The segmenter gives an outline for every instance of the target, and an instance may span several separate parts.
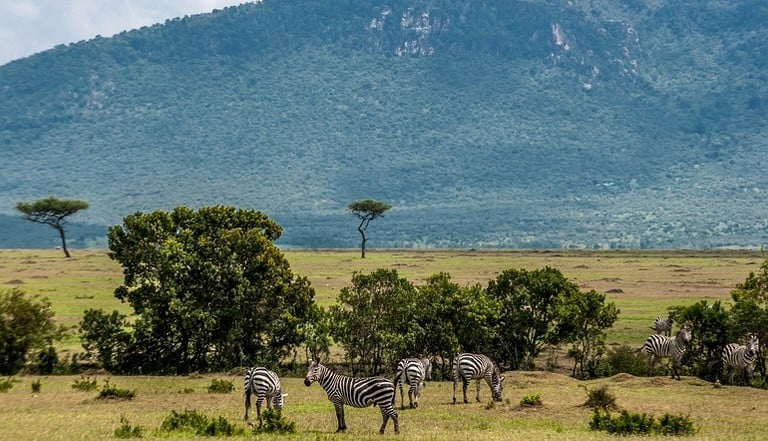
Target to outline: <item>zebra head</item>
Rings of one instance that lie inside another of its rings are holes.
[[[283,393],[279,389],[276,394],[272,397],[272,405],[278,409],[278,410],[282,410],[283,406],[284,406],[285,398],[289,394],[285,393]]]
[[[492,397],[494,401],[501,402],[502,400],[503,383],[505,378],[500,372],[499,368],[494,366],[492,377]]]
[[[687,345],[691,341],[692,337],[691,329],[689,324],[684,324],[681,328],[677,333],[676,340],[683,345]]]
[[[323,370],[326,368],[316,360],[312,360],[309,366],[307,374],[304,381],[305,386],[310,386],[313,382],[317,381],[321,378]]]
[[[746,345],[746,349],[749,353],[753,354],[758,352],[759,348],[759,339],[757,335],[755,334],[750,334]]]

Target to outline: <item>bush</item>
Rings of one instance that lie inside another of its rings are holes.
[[[120,421],[121,425],[114,432],[114,436],[118,438],[140,438],[143,433],[143,428],[140,426],[131,426],[128,420],[124,416],[120,416]]]
[[[32,393],[39,393],[41,389],[41,382],[38,378],[38,380],[32,382],[31,385],[31,389]]]
[[[530,394],[525,396],[521,399],[520,406],[523,407],[541,407],[543,404],[541,398],[539,394]]]
[[[91,379],[88,377],[81,376],[79,379],[75,380],[71,387],[76,390],[85,391],[89,392],[95,390],[97,387],[97,383],[96,379]]]
[[[101,399],[131,399],[135,398],[136,392],[124,389],[120,389],[110,384],[109,380],[106,380],[104,385],[96,398]]]
[[[215,419],[211,419],[205,415],[193,410],[186,410],[182,413],[172,411],[171,415],[166,418],[161,425],[161,430],[168,432],[173,431],[191,432],[198,436],[230,436],[243,435],[246,431],[241,427],[236,427],[220,416]]]
[[[613,417],[610,413],[595,409],[592,420],[589,425],[592,430],[600,430],[605,431],[611,434],[626,435],[640,434],[657,435],[657,434],[678,436],[683,435],[691,435],[695,433],[695,429],[693,424],[687,416],[665,414],[661,419],[657,421],[651,416],[645,414],[631,413],[627,411],[622,411],[620,415]]]
[[[617,407],[615,402],[616,398],[613,394],[608,391],[608,385],[604,385],[596,389],[587,390],[587,400],[584,404],[584,406],[592,408],[605,410],[614,409]]]
[[[213,379],[207,389],[209,393],[223,393],[227,394],[232,392],[234,390],[234,386],[233,382],[229,380],[225,380]]]
[[[622,345],[608,350],[606,356],[599,362],[595,373],[599,377],[609,377],[620,373],[624,373],[636,376],[645,376],[647,373],[647,357],[641,354],[636,353],[636,349],[626,345]]]
[[[6,379],[0,379],[0,392],[6,392],[12,389],[14,380],[10,377]]]
[[[253,430],[254,434],[269,433],[287,434],[296,432],[296,424],[282,416],[280,410],[273,408],[267,408],[261,415],[262,417],[261,424]]]

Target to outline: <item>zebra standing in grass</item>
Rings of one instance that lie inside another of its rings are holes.
[[[256,404],[257,416],[261,425],[261,406],[264,400],[267,399],[267,409],[273,406],[281,411],[284,404],[284,397],[288,395],[282,393],[280,380],[276,373],[265,368],[261,367],[252,367],[246,371],[244,379],[245,407],[245,413],[244,420],[248,422],[248,414],[251,403],[251,395],[255,394],[257,398]]]
[[[502,394],[504,377],[497,366],[488,356],[481,354],[462,353],[455,358],[453,368],[454,375],[453,388],[453,404],[456,404],[456,393],[457,383],[460,378],[462,382],[464,403],[468,403],[467,394],[467,388],[470,380],[476,379],[476,400],[480,403],[480,380],[484,378],[491,389],[493,401],[502,401]]]
[[[401,398],[401,410],[405,410],[404,401],[404,383],[409,384],[409,389],[408,393],[409,399],[409,404],[412,409],[418,407],[422,388],[424,384],[425,379],[431,376],[431,361],[427,358],[407,358],[399,361],[397,368],[397,372],[393,383],[399,386]]]
[[[686,323],[678,332],[675,338],[673,338],[658,334],[654,334],[648,337],[643,346],[636,350],[638,353],[642,351],[649,355],[648,368],[648,375],[653,375],[653,367],[657,359],[662,358],[670,358],[672,362],[672,378],[680,379],[679,369],[682,357],[692,337],[690,327]]]
[[[346,427],[344,412],[344,404],[359,408],[378,405],[381,411],[383,422],[379,432],[384,433],[388,420],[392,418],[394,425],[394,433],[399,434],[398,416],[393,407],[395,399],[395,387],[393,383],[384,377],[376,377],[356,378],[335,373],[314,359],[310,364],[304,383],[308,388],[315,381],[319,383],[326,392],[330,401],[334,404],[338,425],[337,432],[346,432]]]
[[[748,339],[746,345],[740,345],[737,343],[732,343],[725,346],[722,352],[721,358],[723,366],[722,374],[724,378],[730,373],[731,369],[736,368],[740,370],[743,374],[747,385],[751,383],[752,377],[754,370],[754,366],[759,350],[759,339],[757,335],[751,334]]]
[[[653,329],[657,334],[661,334],[670,337],[673,324],[673,319],[670,317],[664,317],[660,316],[655,319],[654,326],[650,328]]]

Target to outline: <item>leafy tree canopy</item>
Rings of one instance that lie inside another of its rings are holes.
[[[68,217],[82,210],[89,208],[89,204],[85,201],[75,200],[59,199],[52,196],[31,203],[23,202],[17,203],[16,209],[22,213],[25,219],[38,223],[46,224],[52,227],[58,231],[60,236],[62,247],[66,257],[70,257],[66,242],[64,226]]]

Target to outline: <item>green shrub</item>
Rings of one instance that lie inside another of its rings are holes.
[[[6,392],[12,389],[14,380],[10,377],[6,379],[0,379],[0,392]]]
[[[75,380],[71,387],[76,390],[85,391],[89,392],[95,390],[97,387],[97,379],[92,379],[88,377],[81,376],[80,378]]]
[[[41,389],[41,382],[38,378],[38,380],[32,382],[31,385],[31,389],[32,393],[39,393]]]
[[[525,396],[521,399],[520,406],[523,407],[541,407],[543,404],[541,398],[539,394],[530,394]]]
[[[617,408],[615,401],[616,401],[616,397],[608,391],[608,385],[604,385],[596,389],[587,390],[587,400],[584,404],[584,406],[594,409],[610,410]]]
[[[220,416],[215,419],[211,419],[205,415],[193,410],[186,410],[182,413],[172,411],[171,415],[166,418],[161,425],[161,430],[168,432],[173,431],[191,432],[198,436],[237,436],[245,434],[244,428],[235,426],[230,423],[224,418]]]
[[[636,376],[645,376],[647,373],[647,356],[636,353],[635,348],[626,345],[622,345],[615,348],[609,349],[604,357],[599,361],[595,374],[599,377],[607,377],[622,373],[630,374]]]
[[[213,379],[207,389],[209,393],[223,393],[227,394],[232,392],[234,390],[234,386],[233,382],[229,380],[225,380]]]
[[[631,413],[623,410],[619,416],[611,416],[610,413],[595,409],[592,420],[589,425],[592,430],[600,430],[605,431],[611,434],[626,435],[641,434],[654,435],[658,434],[665,435],[691,435],[695,433],[695,429],[693,424],[687,416],[681,415],[677,416],[666,414],[658,421],[651,416],[645,414]]]
[[[120,416],[120,421],[121,425],[114,431],[114,436],[118,438],[140,438],[143,433],[143,428],[140,426],[131,426],[128,420],[124,416]]]
[[[99,399],[131,399],[135,398],[136,393],[133,391],[118,388],[110,384],[108,378],[100,391],[97,397]]]
[[[267,408],[261,415],[262,417],[261,424],[253,430],[254,434],[269,433],[287,434],[296,432],[296,426],[295,422],[290,421],[286,418],[282,416],[281,411],[275,408]]]

